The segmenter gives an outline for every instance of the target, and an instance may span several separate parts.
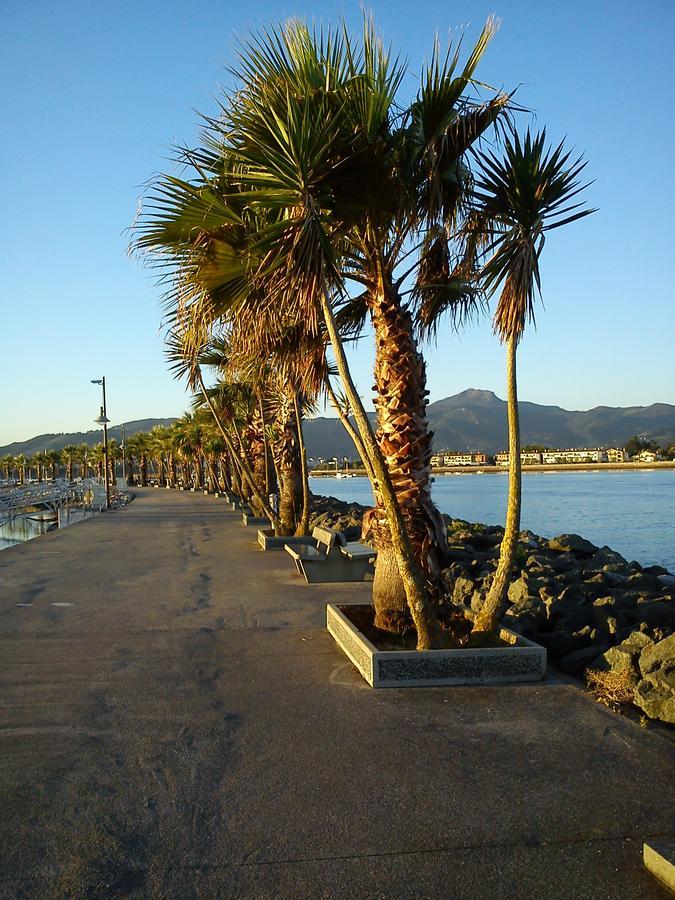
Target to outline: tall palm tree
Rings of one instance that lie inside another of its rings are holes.
[[[88,478],[90,466],[94,465],[94,455],[91,448],[87,443],[83,442],[77,448],[76,460],[79,466],[79,474],[80,478],[84,479]]]
[[[481,153],[475,193],[479,204],[479,215],[487,224],[491,239],[482,275],[485,289],[489,295],[501,290],[493,321],[494,330],[507,349],[507,391],[509,446],[509,471],[507,516],[498,565],[485,602],[475,621],[474,631],[494,631],[498,626],[505,601],[515,559],[520,523],[521,493],[520,438],[518,409],[516,361],[517,347],[528,321],[534,322],[536,295],[541,293],[539,262],[547,232],[591,214],[594,209],[582,209],[583,203],[571,201],[588,185],[580,185],[578,177],[586,165],[581,158],[571,159],[562,142],[554,149],[547,148],[545,129],[533,136],[528,129],[523,141],[516,132],[505,139],[502,159],[489,152]]]
[[[126,439],[126,450],[130,465],[130,469],[134,464],[138,471],[139,484],[143,487],[147,486],[148,472],[148,461],[150,454],[151,443],[148,432],[137,432]]]
[[[50,473],[50,477],[52,480],[56,480],[58,471],[58,466],[62,457],[58,450],[53,449],[46,452],[47,464],[49,467]]]
[[[155,425],[149,433],[150,452],[157,465],[157,472],[158,482],[161,487],[166,485],[167,466],[168,458],[170,451],[170,444],[171,432],[169,428],[159,425]]]
[[[19,484],[26,484],[26,477],[27,467],[29,462],[28,457],[22,453],[16,456],[14,462],[19,475]]]
[[[427,254],[431,233],[435,252],[444,251],[461,210],[469,173],[463,155],[508,106],[503,94],[484,105],[470,103],[464,96],[495,27],[489,22],[461,72],[457,54],[442,59],[435,53],[415,100],[402,114],[396,98],[405,69],[387,54],[369,22],[358,49],[344,32],[318,38],[296,23],[253,40],[243,53],[240,68],[242,86],[219,120],[212,122],[208,149],[186,154],[198,174],[196,184],[165,178],[150,201],[155,206],[137,240],[138,247],[170,254],[191,291],[199,283],[211,310],[243,302],[286,303],[291,315],[314,335],[323,316],[343,382],[376,478],[377,511],[369,518],[369,536],[379,550],[373,596],[379,625],[389,630],[405,629],[412,615],[421,649],[436,642],[434,603],[439,594],[446,528],[430,496],[430,435],[426,420],[425,370],[402,291],[405,278]],[[367,416],[352,381],[335,323],[332,299],[343,296],[346,277],[363,286],[362,304],[375,329],[378,441],[374,442]],[[245,277],[253,272],[258,284],[253,290]]]
[[[3,476],[6,480],[10,479],[14,471],[14,458],[10,453],[0,459],[0,466],[3,472]]]
[[[78,458],[78,447],[71,444],[63,447],[61,451],[61,460],[66,468],[66,477],[68,481],[73,481],[74,471],[74,464]]]

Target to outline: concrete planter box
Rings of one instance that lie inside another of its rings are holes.
[[[505,628],[501,628],[501,636],[510,646],[491,648],[465,648],[446,650],[416,651],[382,651],[377,649],[356,627],[335,604],[327,604],[327,629],[340,647],[373,688],[509,683],[540,681],[546,674],[546,649]]]
[[[268,528],[271,524],[267,518],[255,516],[245,511],[242,516],[242,525],[245,527]]]
[[[288,544],[295,547],[312,543],[308,536],[290,537],[275,536],[272,529],[259,529],[257,535],[257,539],[261,548],[266,551],[283,551],[285,545]]]

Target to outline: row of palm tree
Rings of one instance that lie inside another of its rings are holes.
[[[79,477],[84,478],[94,475],[102,477],[105,457],[103,444],[99,443],[92,446],[84,443],[78,445],[68,445],[59,450],[55,449],[38,451],[29,456],[23,453],[14,455],[8,454],[0,459],[0,470],[4,479],[17,481],[21,485],[32,479],[40,483],[49,480],[53,480],[62,475],[69,480]],[[111,472],[113,478],[115,466],[122,457],[122,449],[113,437],[109,442],[109,452]]]
[[[232,478],[281,534],[308,528],[308,494],[302,435],[302,416],[327,396],[352,437],[372,481],[376,505],[365,517],[363,537],[378,550],[373,593],[377,627],[398,633],[414,626],[420,650],[439,646],[439,608],[447,601],[442,575],[447,541],[445,524],[431,496],[431,435],[426,416],[426,371],[419,338],[438,333],[444,315],[455,328],[486,308],[491,297],[499,295],[493,326],[507,348],[510,453],[509,508],[499,567],[476,630],[495,630],[512,571],[519,525],[520,493],[515,354],[540,286],[538,263],[546,232],[591,212],[573,202],[583,164],[559,147],[547,150],[545,132],[521,139],[515,131],[513,96],[503,92],[483,93],[475,72],[497,28],[490,19],[462,66],[459,50],[442,53],[437,42],[412,100],[401,98],[406,65],[386,49],[366,17],[362,38],[355,40],[344,27],[316,32],[295,21],[260,33],[242,46],[234,91],[222,98],[219,117],[206,119],[201,146],[178,153],[189,176],[162,175],[153,182],[135,226],[131,248],[155,266],[167,288],[168,353],[175,375],[186,378],[195,395],[196,413],[208,411],[222,439]],[[344,345],[365,335],[368,322],[374,335],[376,429],[372,427],[351,375]],[[268,494],[273,476],[279,487],[279,509],[272,508]],[[190,443],[205,460],[204,443],[193,429]]]

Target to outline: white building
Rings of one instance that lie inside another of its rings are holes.
[[[589,449],[568,449],[547,451],[542,454],[542,460],[544,464],[588,463],[597,463],[607,461],[607,456],[605,451],[597,448]]]
[[[520,453],[521,465],[527,465],[540,464],[542,461],[542,455],[540,452],[532,451],[524,451]],[[496,465],[504,466],[508,466],[510,457],[509,452],[503,452],[496,454],[495,461]]]

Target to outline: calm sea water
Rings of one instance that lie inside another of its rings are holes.
[[[92,516],[96,512],[73,509],[68,511],[62,510],[59,517],[58,522],[42,516],[38,511],[18,516],[0,525],[0,551],[40,536],[48,531],[69,526]]]
[[[629,560],[636,560],[643,565],[660,564],[675,573],[675,470],[611,471],[603,472],[524,473],[523,478],[522,528],[547,537],[567,532],[578,533],[599,546],[608,545]],[[433,497],[440,510],[454,517],[487,524],[503,524],[506,510],[507,474],[483,474],[437,475],[433,488]],[[374,502],[367,478],[311,478],[312,492],[368,505]]]

